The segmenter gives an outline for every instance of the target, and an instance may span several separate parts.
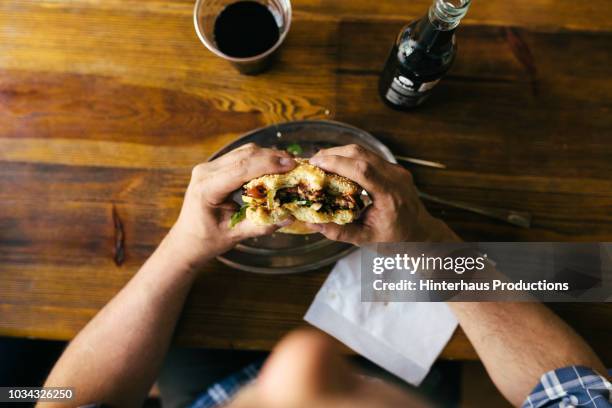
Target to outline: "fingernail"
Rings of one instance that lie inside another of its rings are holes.
[[[291,158],[287,158],[283,157],[284,158],[280,158],[279,162],[282,166],[287,167],[291,165],[295,164],[295,160]]]

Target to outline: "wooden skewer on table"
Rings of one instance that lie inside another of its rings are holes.
[[[438,162],[432,161],[416,158],[404,156],[394,155],[396,159],[414,164],[423,166],[428,167],[443,169],[447,166],[443,164]]]

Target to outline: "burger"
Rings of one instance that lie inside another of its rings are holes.
[[[346,178],[333,173],[329,173],[311,164],[305,159],[296,159],[298,165],[292,170],[283,174],[270,174],[252,180],[243,186],[242,200],[244,204],[241,209],[242,215],[257,225],[265,225],[276,224],[292,216],[296,221],[288,226],[281,228],[280,232],[296,234],[307,234],[312,232],[305,223],[327,223],[346,224],[355,221],[359,216],[364,207],[364,203],[361,197],[363,190],[358,184]]]

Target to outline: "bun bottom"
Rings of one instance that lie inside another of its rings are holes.
[[[300,235],[304,235],[313,234],[317,232],[312,230],[302,221],[296,220],[291,224],[278,230],[277,232],[288,234]]]
[[[291,224],[278,230],[280,233],[295,234],[312,234],[317,232],[310,229],[305,223],[319,224],[326,223],[346,224],[352,222],[358,217],[358,213],[348,210],[337,210],[334,214],[319,213],[312,209],[303,207],[293,206],[289,204],[270,211],[260,206],[256,207],[248,206],[246,214],[246,218],[258,225],[267,225],[276,224],[290,217],[294,217],[295,221]]]
[[[261,207],[254,208],[250,207],[247,210],[247,218],[251,220],[256,224],[261,225],[266,225],[275,224],[292,216],[288,209],[280,208],[270,212]],[[305,222],[296,219],[293,223],[278,230],[277,232],[289,234],[298,234],[303,235],[316,233],[316,231],[312,231],[306,224]]]

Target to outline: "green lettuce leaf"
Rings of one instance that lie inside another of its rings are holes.
[[[246,211],[249,205],[247,204],[243,204],[238,211],[237,211],[233,214],[232,215],[229,224],[230,228],[234,228],[237,224],[244,220],[246,216]]]
[[[290,153],[295,156],[297,156],[303,153],[303,149],[302,148],[299,144],[295,143],[293,143],[288,146],[287,145],[286,151]]]

